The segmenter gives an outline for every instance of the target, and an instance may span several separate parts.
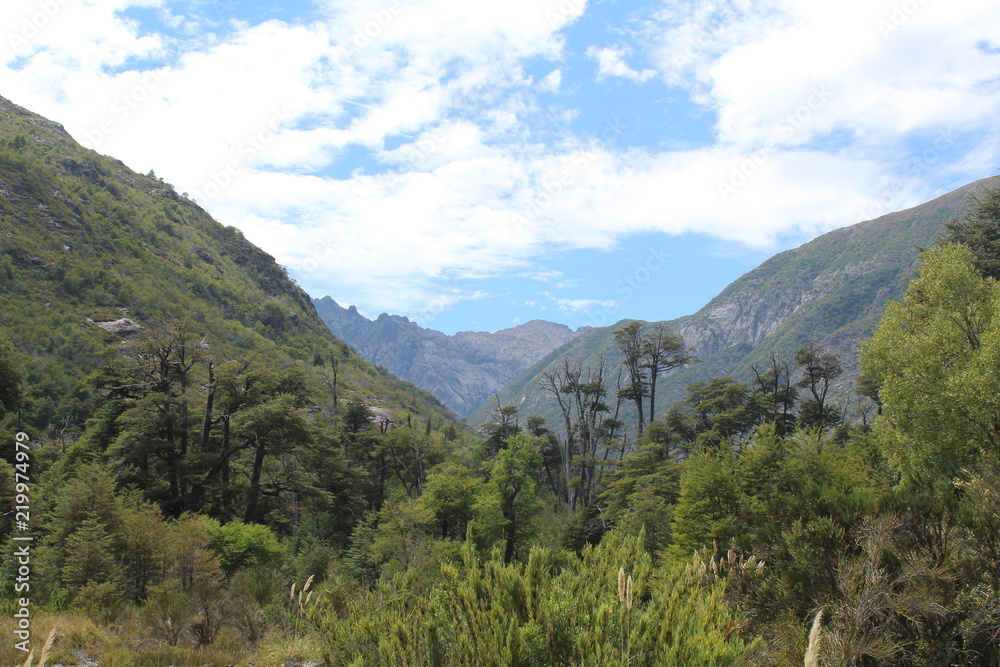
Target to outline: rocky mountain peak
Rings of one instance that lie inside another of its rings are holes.
[[[315,300],[317,311],[333,332],[344,340],[366,359],[382,366],[399,377],[431,392],[460,416],[466,416],[529,367],[577,335],[568,326],[541,320],[534,320],[495,332],[464,331],[449,335],[422,327],[403,316],[382,313],[373,321],[362,316],[353,305],[345,309],[328,296]]]

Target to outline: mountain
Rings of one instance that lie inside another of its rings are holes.
[[[931,245],[941,233],[945,222],[961,215],[977,192],[1000,186],[1000,176],[974,182],[922,205],[829,232],[797,248],[776,255],[726,287],[717,297],[695,314],[667,322],[701,360],[660,379],[657,387],[657,413],[663,415],[666,407],[684,396],[686,387],[693,382],[727,376],[749,382],[754,364],[762,364],[772,353],[791,360],[799,348],[811,342],[839,354],[846,370],[833,389],[844,398],[857,374],[858,344],[872,334],[888,300],[899,299],[916,269],[921,248]],[[502,404],[519,406],[520,415],[543,415],[552,427],[560,423],[553,399],[540,388],[542,375],[557,369],[565,358],[592,366],[601,354],[616,362],[621,358],[613,343],[613,334],[625,321],[612,326],[592,329],[549,354],[499,393]],[[490,406],[482,406],[466,419],[476,426],[489,420]],[[635,417],[625,408],[626,419]]]
[[[362,316],[353,305],[345,310],[330,297],[314,300],[317,311],[332,332],[352,346],[361,356],[400,377],[430,392],[460,416],[468,415],[525,370],[559,346],[573,339],[578,334],[562,324],[536,320],[493,333],[468,331],[450,335],[421,327],[405,317],[383,314],[373,321]]]
[[[276,369],[300,366],[316,394],[333,404],[332,387],[327,381],[337,368],[337,400],[356,399],[404,414],[442,422],[456,419],[436,398],[370,364],[337,339],[320,319],[308,295],[294,283],[272,257],[246,240],[238,229],[218,224],[204,209],[153,175],[136,174],[119,161],[83,148],[60,126],[0,97],[0,329],[13,343],[22,367],[27,398],[19,419],[41,431],[58,427],[77,433],[92,413],[84,378],[119,359],[126,343],[141,336],[183,329],[200,341],[197,355],[220,363],[240,359]]]

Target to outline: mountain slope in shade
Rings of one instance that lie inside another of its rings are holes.
[[[1000,186],[1000,176],[973,183],[917,207],[832,231],[799,247],[777,255],[735,281],[697,313],[668,322],[702,360],[661,379],[658,384],[657,414],[663,415],[668,406],[683,397],[689,384],[714,377],[730,376],[748,382],[753,376],[752,367],[765,361],[771,352],[792,361],[797,350],[811,341],[841,356],[845,371],[834,388],[839,398],[845,399],[856,376],[858,344],[872,334],[888,300],[899,299],[918,266],[920,248],[927,247],[942,233],[944,222],[961,216],[978,191]],[[499,394],[504,405],[518,405],[521,416],[542,415],[553,428],[561,422],[553,399],[541,389],[541,376],[560,367],[564,358],[592,366],[600,353],[616,363],[621,358],[613,344],[613,334],[625,321],[612,326],[590,330],[535,364]],[[482,406],[466,420],[473,426],[489,419],[489,406]],[[624,404],[626,422],[636,418]]]
[[[492,396],[526,369],[556,348],[578,335],[565,325],[536,320],[494,333],[480,332],[460,332],[450,335],[421,327],[405,317],[383,314],[373,321],[362,316],[353,305],[345,310],[330,297],[314,300],[317,311],[333,333],[348,343],[363,357],[402,378],[432,393],[460,416],[465,416],[484,403],[489,403]]]

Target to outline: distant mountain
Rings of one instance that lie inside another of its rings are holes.
[[[843,397],[857,375],[857,345],[871,335],[888,300],[899,299],[917,267],[920,249],[929,246],[942,233],[944,222],[961,215],[977,192],[1000,186],[1000,176],[975,182],[920,206],[829,232],[795,249],[782,252],[732,283],[696,314],[667,322],[703,360],[661,379],[658,384],[658,415],[684,395],[686,386],[696,381],[726,376],[749,381],[753,365],[762,363],[771,352],[790,359],[800,347],[811,341],[841,355],[845,370],[835,389]],[[504,405],[518,405],[521,416],[542,415],[553,428],[560,423],[553,399],[540,388],[542,375],[555,369],[564,357],[592,365],[600,353],[617,362],[620,357],[613,343],[613,332],[626,322],[590,330],[544,358],[499,393]],[[489,418],[488,405],[477,410],[466,420],[474,426]]]
[[[79,428],[90,416],[91,405],[80,398],[86,375],[115,361],[121,343],[159,331],[185,327],[201,342],[199,355],[220,364],[232,359],[248,360],[275,369],[301,364],[314,387],[325,387],[333,363],[337,364],[339,399],[356,399],[423,420],[458,421],[436,398],[370,364],[333,335],[318,316],[308,295],[296,285],[270,255],[247,241],[239,230],[217,223],[205,210],[156,176],[136,174],[119,161],[82,147],[60,126],[0,97],[0,326],[14,344],[23,363],[28,400],[20,418],[39,428]]]
[[[526,369],[556,348],[573,339],[578,334],[565,325],[536,320],[494,333],[480,332],[461,332],[451,335],[424,328],[402,316],[383,314],[373,321],[362,316],[354,306],[345,309],[330,297],[314,300],[317,311],[333,333],[351,345],[361,356],[400,377],[430,392],[460,416],[466,416],[482,404],[489,404],[491,397]]]

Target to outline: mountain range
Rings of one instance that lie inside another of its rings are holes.
[[[735,281],[696,313],[664,323],[683,339],[700,361],[678,369],[660,380],[658,387],[658,412],[683,397],[689,384],[719,376],[751,381],[753,370],[773,357],[788,362],[793,369],[796,350],[811,343],[839,356],[845,369],[832,390],[849,411],[850,389],[857,376],[858,345],[872,334],[887,301],[899,298],[916,269],[921,249],[934,243],[946,222],[961,215],[979,191],[1000,186],[1000,177],[975,182],[916,207],[831,231],[801,246],[778,254]],[[601,356],[616,364],[621,358],[614,344],[614,332],[628,321],[574,332],[562,325],[537,320],[493,334],[467,331],[451,336],[421,327],[404,317],[384,314],[372,322],[352,308],[341,308],[330,296],[315,301],[319,314],[333,331],[366,358],[435,395],[475,427],[490,420],[499,404],[517,406],[522,416],[543,415],[551,424],[559,422],[554,398],[542,388],[542,376],[558,369],[566,360],[592,367]],[[634,419],[628,406],[622,406],[625,420]]]
[[[716,377],[729,377],[748,382],[753,378],[753,366],[763,366],[772,355],[790,362],[793,369],[796,350],[811,343],[839,355],[845,370],[832,389],[844,408],[851,410],[849,391],[858,374],[857,359],[859,344],[872,334],[888,300],[899,299],[916,270],[922,248],[930,246],[943,231],[945,222],[961,216],[979,192],[1000,186],[1000,176],[976,181],[919,206],[831,231],[799,247],[778,254],[735,281],[695,314],[665,322],[692,350],[700,361],[681,368],[660,379],[657,393],[658,413],[684,396],[690,384]],[[565,358],[586,366],[595,364],[600,354],[613,361],[620,359],[612,334],[626,321],[611,326],[592,329],[566,343],[535,364],[499,393],[500,403],[517,406],[522,415],[542,415],[551,424],[558,424],[558,410],[552,397],[542,389],[542,376],[559,368]],[[492,405],[482,405],[466,419],[475,426],[489,421]],[[626,421],[634,418],[627,406],[623,406]]]
[[[490,399],[529,367],[585,329],[574,331],[563,324],[534,320],[493,333],[465,331],[450,335],[422,327],[402,316],[383,314],[373,321],[360,314],[354,306],[345,309],[330,297],[314,300],[318,313],[333,333],[351,345],[361,356],[412,383],[429,391],[460,416],[466,416]]]

